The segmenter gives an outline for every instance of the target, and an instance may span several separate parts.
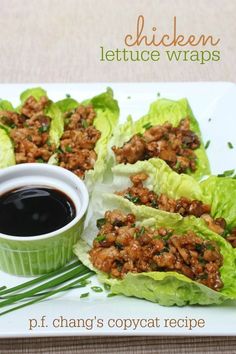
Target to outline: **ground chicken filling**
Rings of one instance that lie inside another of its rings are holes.
[[[45,115],[44,111],[50,102],[47,97],[41,97],[38,102],[34,97],[30,96],[26,101],[22,107],[20,113],[8,111],[0,111],[0,115],[1,123],[11,127],[10,136],[14,144],[16,163],[39,162],[47,162],[54,153],[57,152],[59,165],[73,172],[80,177],[84,177],[85,171],[93,169],[97,156],[94,150],[97,142],[102,134],[92,125],[97,112],[90,106],[86,107],[81,105],[75,111],[65,113],[65,128],[64,133],[61,139],[59,150],[49,142],[49,133],[51,118]]]
[[[14,144],[15,156],[17,164],[31,162],[47,162],[53,153],[55,147],[50,145],[49,138],[50,118],[44,114],[44,109],[48,106],[49,102],[48,97],[41,97],[39,101],[36,101],[34,97],[30,96],[26,101],[22,107],[20,113],[8,111],[0,111],[0,115],[1,123],[11,127],[10,136]]]
[[[217,218],[213,219],[210,214],[211,213],[211,209],[210,205],[204,204],[198,200],[191,200],[187,198],[183,197],[176,199],[169,198],[167,195],[163,194],[158,195],[154,192],[143,186],[143,182],[149,177],[146,173],[140,173],[130,177],[130,179],[133,184],[132,186],[120,192],[116,192],[116,194],[122,196],[137,205],[144,205],[161,210],[173,213],[178,213],[183,216],[187,216],[192,215],[199,218],[200,217],[204,220],[209,228],[213,231],[221,235],[225,236],[226,240],[231,243],[232,246],[236,248],[236,228],[232,228],[231,232],[227,231],[227,224],[224,218]]]
[[[200,146],[200,141],[198,137],[194,132],[190,130],[190,121],[189,118],[182,119],[177,127],[173,127],[173,125],[167,122],[162,125],[152,126],[149,124],[143,125],[146,130],[143,135],[139,134],[134,135],[130,140],[121,147],[117,147],[113,146],[112,149],[116,156],[116,161],[119,163],[129,163],[133,164],[140,160],[146,160],[153,157],[157,157],[165,161],[172,169],[178,173],[186,173],[189,171],[194,172],[196,168],[197,157],[194,151],[196,149]]]
[[[84,179],[84,175],[87,170],[93,169],[97,156],[95,149],[96,144],[102,134],[93,125],[94,118],[97,116],[92,106],[86,106],[80,105],[75,111],[65,113],[65,128],[64,133],[61,139],[60,146],[58,153],[59,165],[73,172],[80,177]]]
[[[134,214],[125,214],[118,210],[114,210],[105,212],[105,218],[97,220],[97,225],[99,229],[99,233],[93,242],[93,246],[90,252],[90,258],[94,266],[100,270],[116,278],[123,278],[127,272],[139,273],[143,272],[162,271],[174,271],[182,274],[193,280],[205,285],[217,291],[218,291],[224,286],[220,277],[220,268],[223,263],[223,258],[220,252],[218,245],[212,241],[204,240],[191,231],[181,235],[177,235],[170,229],[160,228],[156,230],[149,228],[137,226],[135,223],[136,220]]]

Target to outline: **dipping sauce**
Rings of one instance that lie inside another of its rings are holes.
[[[12,236],[19,236],[23,237],[40,235],[55,231],[63,227],[72,221],[76,215],[76,209],[72,200],[64,193],[56,189],[52,189],[48,187],[32,186],[23,188],[15,189],[5,193],[0,196],[0,233]]]

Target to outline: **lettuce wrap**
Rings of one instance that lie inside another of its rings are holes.
[[[223,178],[221,177],[211,176],[204,181],[200,182],[191,176],[184,174],[179,174],[172,170],[163,160],[153,158],[146,161],[139,161],[134,164],[119,164],[114,166],[111,170],[113,178],[112,181],[105,181],[94,188],[104,193],[110,193],[121,192],[132,186],[131,177],[140,173],[145,173],[149,177],[143,182],[143,186],[154,192],[159,196],[163,194],[169,198],[176,200],[183,197],[191,201],[196,200],[210,206],[211,210],[210,215],[213,219],[224,218],[227,224],[223,237],[227,236],[233,228],[236,228],[236,179],[228,177]],[[180,220],[184,217],[195,222],[196,216],[183,216],[180,214],[146,206],[147,208],[151,208],[158,218],[166,217],[168,215],[176,220]],[[204,226],[208,226],[205,220],[199,216],[197,221]],[[136,204],[138,208],[140,206]]]
[[[206,179],[200,182],[189,176],[182,174],[180,175],[171,170],[163,161],[152,159],[149,162],[156,167],[156,182],[154,191],[164,193],[170,197],[175,198],[185,197],[191,199],[196,199],[201,201],[205,204],[211,205],[211,212],[210,214],[213,219],[221,218],[225,219],[227,225],[224,234],[220,237],[225,237],[230,233],[233,228],[236,228],[236,178],[226,177],[210,176]],[[204,221],[201,218],[197,220],[205,225],[206,225]],[[190,218],[194,221],[195,217],[191,216]],[[118,165],[114,170],[114,171],[118,170]],[[236,252],[236,247],[234,251]]]
[[[20,113],[22,107],[26,101],[30,96],[34,97],[37,101],[43,96],[47,96],[46,91],[39,87],[35,87],[37,88],[28,89],[23,92],[20,96],[20,104],[16,109],[8,100],[1,100],[0,103],[0,161],[0,168],[2,168],[13,165],[16,163],[13,143],[10,137],[10,133],[14,126],[15,125],[7,124],[4,116],[4,112],[9,112]],[[53,102],[49,101],[49,105],[44,109],[44,114],[51,118],[49,132],[49,139],[48,143],[57,147],[59,145],[60,137],[62,136],[64,128],[64,123],[62,114],[58,107]]]
[[[232,231],[232,229],[236,229],[236,179],[228,177],[223,177],[211,176],[200,183],[203,194],[203,199],[211,205],[211,215],[215,218],[224,218],[227,224],[226,231],[224,237]],[[235,255],[236,257],[236,248],[234,248]],[[235,240],[236,238],[236,232],[235,234]]]
[[[195,172],[188,170],[186,174],[192,175],[195,179],[200,180],[204,176],[210,174],[210,168],[209,163],[203,143],[201,136],[201,132],[197,121],[194,116],[187,100],[188,99],[180,99],[179,101],[175,101],[166,99],[158,99],[150,105],[149,112],[137,121],[133,122],[131,115],[124,124],[118,126],[114,133],[114,136],[109,144],[111,156],[111,164],[116,164],[114,155],[111,151],[112,146],[120,147],[127,142],[136,134],[143,134],[150,124],[153,126],[158,125],[162,125],[167,122],[171,123],[176,128],[182,119],[188,117],[190,121],[190,129],[195,133],[196,133],[200,141],[200,146],[194,151],[197,157],[196,166],[196,170]]]
[[[15,159],[14,148],[11,140],[9,136],[10,127],[6,126],[0,122],[0,168],[2,168],[10,166],[15,164]],[[6,100],[0,100],[0,112],[5,110],[14,111],[14,108],[10,102]]]
[[[97,158],[93,169],[85,172],[85,182],[89,188],[96,182],[102,181],[104,172],[106,168],[107,156],[107,145],[110,138],[113,132],[114,128],[118,121],[119,115],[119,107],[117,101],[113,97],[113,91],[109,88],[107,88],[107,91],[100,94],[90,99],[88,99],[80,103],[72,98],[67,98],[57,102],[56,105],[64,115],[67,112],[73,111],[81,105],[88,106],[92,106],[96,113],[96,116],[94,120],[93,125],[99,132],[100,130],[101,135],[95,146],[95,151],[97,155]],[[55,164],[57,159],[55,155]]]
[[[177,220],[166,215],[161,218],[157,217],[155,210],[142,206],[138,207],[131,203],[127,200],[118,196],[107,193],[102,194],[97,191],[98,195],[92,200],[93,216],[89,221],[80,240],[74,248],[74,252],[83,263],[97,273],[100,281],[111,286],[111,291],[116,294],[123,294],[127,296],[132,296],[148,300],[166,306],[170,306],[175,305],[179,306],[199,304],[202,305],[219,304],[227,300],[236,298],[236,273],[235,256],[231,246],[222,238],[208,229],[197,220],[193,223],[188,219]],[[135,215],[137,222],[140,226],[156,228],[162,227],[173,228],[175,234],[183,234],[189,230],[194,231],[197,235],[205,240],[215,241],[220,248],[220,251],[223,257],[223,265],[220,270],[221,278],[224,284],[223,288],[219,291],[215,291],[206,286],[192,280],[181,274],[171,271],[165,272],[129,273],[121,280],[109,277],[108,274],[102,272],[96,269],[92,264],[88,253],[91,248],[94,238],[98,235],[98,230],[96,224],[96,220],[103,217],[106,210],[119,209],[126,213],[131,213]]]
[[[63,133],[64,129],[64,121],[63,116],[60,110],[57,106],[56,104],[51,101],[50,100],[50,104],[44,109],[44,113],[45,115],[50,117],[51,118],[51,122],[49,132],[49,142],[57,147],[59,146],[60,139]],[[44,89],[40,87],[35,87],[37,88],[32,88],[28,89],[21,93],[20,98],[21,103],[17,110],[19,112],[21,108],[26,101],[30,96],[34,97],[37,102],[41,97],[46,96],[48,98],[47,93]]]

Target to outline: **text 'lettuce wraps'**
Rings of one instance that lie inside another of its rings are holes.
[[[194,223],[187,219],[177,220],[166,215],[159,219],[153,210],[144,206],[137,207],[125,199],[113,194],[100,193],[99,197],[94,197],[92,201],[93,205],[93,216],[90,220],[85,230],[82,238],[75,247],[75,253],[84,264],[97,272],[100,281],[109,284],[112,292],[145,299],[167,306],[176,305],[181,306],[189,304],[218,304],[228,299],[236,299],[236,274],[235,257],[232,247],[222,238],[205,227],[196,219]]]
[[[124,198],[138,207],[143,205],[149,208],[152,208],[159,220],[168,216],[169,218],[177,221],[186,218],[193,222],[198,218],[198,222],[202,222],[203,226],[206,226],[214,232],[222,236],[236,249],[236,180],[227,178],[211,177],[200,183],[190,176],[183,174],[179,174],[170,169],[166,163],[159,159],[150,159],[147,161],[139,161],[134,164],[122,164],[114,166],[112,169],[113,178],[112,183],[103,183],[96,187],[101,192],[112,193]]]
[[[84,178],[88,186],[97,181],[102,180],[104,171],[106,167],[107,155],[107,145],[119,117],[119,109],[117,101],[113,97],[113,92],[109,87],[106,92],[80,103],[70,97],[58,102],[57,105],[63,113],[65,124],[65,128],[57,154],[55,157],[57,164],[70,170],[75,173],[80,177]]]
[[[202,142],[200,129],[198,123],[193,114],[187,100],[183,99],[176,101],[165,99],[159,99],[150,105],[149,113],[134,123],[131,117],[128,117],[127,122],[117,128],[111,141],[110,146],[113,152],[112,160],[113,164],[128,163],[132,164],[141,160],[147,160],[151,158],[159,158],[166,162],[173,170],[179,173],[185,173],[193,176],[197,179],[201,179],[205,175],[210,174],[209,162]]]
[[[5,131],[5,141],[2,136],[0,145],[2,150],[8,150],[4,156],[1,152],[1,168],[6,167],[18,163],[39,162],[44,163],[49,161],[55,150],[59,146],[59,142],[64,130],[64,123],[62,114],[58,107],[47,97],[46,91],[41,88],[32,88],[23,92],[20,97],[21,104],[15,109],[9,101],[0,101],[0,113],[1,135],[3,135],[2,129]]]

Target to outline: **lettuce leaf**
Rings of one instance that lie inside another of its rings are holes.
[[[144,187],[148,188],[149,190],[154,191],[157,195],[164,194],[170,198],[177,199],[183,197],[194,200],[195,199],[205,202],[206,199],[203,193],[199,182],[189,175],[175,173],[163,160],[154,158],[146,161],[139,161],[134,164],[119,164],[111,168],[111,170],[113,177],[112,182],[106,181],[95,186],[94,191],[93,200],[96,198],[100,198],[100,193],[111,193],[120,192],[131,186],[130,176],[143,172],[147,174],[148,176],[147,180],[143,183]],[[152,210],[149,212],[160,220],[169,216],[169,220],[180,220],[184,217],[178,213],[173,213],[150,207],[145,207]],[[204,219],[199,219],[199,223],[206,226]],[[196,217],[192,216],[186,217],[194,222],[195,218]],[[134,204],[131,202],[126,199],[128,203]],[[135,206],[138,208],[141,206],[137,205]]]
[[[236,179],[228,177],[223,178],[221,177],[212,176],[201,182],[197,181],[191,176],[174,172],[165,162],[159,159],[150,159],[147,161],[139,161],[134,164],[122,164],[114,166],[112,169],[113,178],[112,183],[104,183],[94,188],[105,193],[113,193],[125,190],[132,185],[129,177],[138,173],[143,172],[149,176],[143,185],[150,190],[153,190],[157,195],[164,194],[171,198],[176,199],[183,197],[193,200],[198,200],[211,206],[211,216],[214,218],[224,218],[227,223],[227,229],[231,230],[232,228],[236,227]],[[145,207],[153,210],[151,211],[159,218],[166,217],[168,214],[170,219],[180,220],[183,218],[179,213],[172,213],[149,207]],[[196,218],[203,226],[208,227],[203,219],[192,216],[188,216],[184,218],[191,220],[194,224]],[[236,247],[234,251],[236,255]]]
[[[190,127],[198,136],[200,138],[201,144],[199,148],[195,150],[197,158],[197,168],[195,172],[189,172],[188,174],[193,176],[195,179],[200,180],[204,176],[210,174],[210,168],[209,163],[204,146],[202,140],[201,136],[201,132],[197,121],[194,116],[187,100],[188,99],[183,99],[176,101],[165,99],[158,99],[150,105],[150,108],[148,114],[144,116],[134,123],[131,116],[128,117],[126,122],[122,125],[118,126],[114,133],[114,137],[111,141],[109,147],[114,146],[121,146],[131,138],[135,134],[139,133],[143,134],[146,130],[145,125],[149,123],[153,125],[161,125],[168,121],[174,125],[172,126],[177,126],[183,118],[189,117],[190,121]],[[113,164],[115,164],[114,157],[114,153],[112,158]]]
[[[9,133],[11,128],[5,124],[6,123],[1,120],[1,116],[0,119],[0,169],[3,168],[10,166],[15,164],[15,159],[14,148],[11,140],[9,136]],[[0,114],[2,110],[3,111],[14,111],[14,108],[10,101],[4,100],[0,100]]]
[[[49,142],[57,147],[60,145],[60,138],[62,137],[64,130],[64,119],[62,113],[58,107],[55,103],[51,103],[47,109],[46,108],[45,114],[51,118],[51,122],[49,132]]]
[[[227,224],[230,228],[236,227],[236,179],[228,177],[221,178],[223,177],[210,176],[209,178],[201,182],[201,186],[204,198],[211,206],[211,213],[214,218],[222,217],[226,220]]]
[[[214,176],[210,176],[209,178],[201,182],[201,187],[203,192],[204,198],[211,206],[211,215],[215,218],[219,218],[223,217],[227,223],[227,229],[231,231],[231,229],[236,227],[236,179],[228,177],[223,177],[225,178]],[[235,255],[235,263],[236,261],[236,248],[232,248]]]
[[[179,174],[172,170],[164,161],[160,159],[153,158],[146,161],[139,161],[134,164],[121,164],[117,165],[112,168],[113,177],[112,190],[115,191],[119,191],[126,188],[131,185],[130,179],[129,177],[138,173],[142,172],[146,173],[150,177],[143,183],[148,189],[152,190],[159,195],[159,194],[163,193],[167,195],[168,197],[176,199],[182,197],[186,197],[190,199],[198,199],[205,198],[202,191],[200,183],[190,176],[185,174]]]
[[[75,253],[82,262],[97,272],[100,281],[110,284],[112,292],[129,296],[133,296],[155,302],[165,306],[179,305],[178,306],[198,304],[204,305],[215,304],[219,304],[228,299],[236,299],[236,273],[235,256],[231,246],[221,237],[209,230],[196,218],[194,222],[191,218],[179,220],[172,218],[168,215],[157,218],[155,211],[144,206],[136,206],[125,199],[115,195],[100,192],[100,198],[96,197],[92,199],[90,206],[93,210],[93,216],[88,222],[81,239],[74,248]],[[176,234],[182,234],[190,230],[194,231],[201,238],[215,241],[219,246],[224,259],[224,263],[220,271],[224,287],[219,293],[203,285],[193,281],[185,276],[176,272],[151,272],[135,274],[131,273],[127,274],[122,280],[110,278],[107,274],[101,272],[94,268],[91,264],[88,253],[94,239],[98,232],[96,225],[96,220],[104,215],[104,211],[114,209],[120,209],[127,213],[132,213],[136,215],[137,224],[149,227],[159,228],[160,227],[170,227],[174,229]]]
[[[11,140],[9,136],[7,131],[4,129],[0,128],[0,169],[3,168],[10,166],[15,165],[15,159],[14,148]]]
[[[0,100],[0,111],[14,111],[14,108],[11,102],[6,100]]]
[[[6,125],[4,119],[2,119],[4,116],[4,114],[1,114],[5,111],[9,111],[14,112],[14,108],[10,101],[4,100],[0,100],[0,128],[4,129],[7,133],[9,133],[11,129],[10,127]]]
[[[47,98],[47,93],[43,88],[39,87],[34,87],[36,88],[30,88],[22,92],[20,96],[21,105],[23,105],[27,99],[31,96],[32,96],[38,101],[42,96],[46,96]]]
[[[63,133],[64,129],[64,121],[63,116],[61,111],[56,104],[50,101],[49,105],[45,109],[44,113],[51,118],[51,122],[49,132],[49,142],[57,147],[59,146],[60,139]],[[12,128],[4,123],[0,121],[0,168],[2,168],[16,164],[13,144],[10,138],[9,134]],[[4,100],[0,100],[0,111],[4,111],[19,112],[22,106],[29,97],[32,96],[38,101],[42,96],[48,96],[45,90],[39,87],[35,88],[29,89],[21,93],[20,97],[21,103],[16,109],[13,106],[10,101]]]
[[[61,136],[62,136],[64,129],[64,122],[63,115],[57,104],[56,104],[51,101],[50,101],[49,105],[45,108],[44,113],[51,118],[51,122],[49,132],[49,142],[57,147],[59,146]],[[39,87],[34,87],[36,88],[32,88],[28,89],[21,93],[20,98],[21,104],[18,108],[18,111],[20,111],[21,107],[30,96],[34,97],[37,101],[42,97],[44,96],[48,97],[47,93],[43,88]]]
[[[79,104],[75,99],[71,98],[66,98],[62,100],[56,102],[56,104],[61,111],[63,113],[76,109],[79,105]]]
[[[119,107],[117,101],[113,97],[113,91],[108,87],[107,91],[100,94],[90,99],[88,99],[82,102],[83,105],[92,105],[96,112],[96,116],[94,120],[94,124],[95,128],[101,132],[101,136],[96,145],[95,150],[97,155],[97,159],[93,170],[86,171],[85,177],[85,181],[89,189],[91,188],[94,183],[102,180],[104,172],[106,168],[107,152],[107,145],[119,117]],[[79,103],[71,98],[67,98],[56,103],[62,112],[64,113],[78,107]]]

